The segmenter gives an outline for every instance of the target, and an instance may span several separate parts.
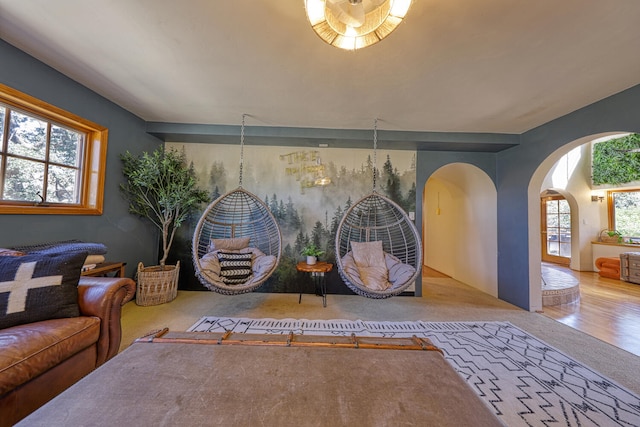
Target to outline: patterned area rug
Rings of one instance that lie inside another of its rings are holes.
[[[384,322],[333,320],[222,318],[205,316],[188,330],[196,332],[223,332],[228,330],[238,333],[273,334],[340,335],[395,337],[426,337],[443,350],[446,359],[507,426],[640,426],[640,398],[601,374],[571,358],[537,338],[507,322]]]

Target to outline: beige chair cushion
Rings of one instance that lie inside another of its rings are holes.
[[[358,267],[354,259],[352,252],[348,252],[342,259],[342,263],[344,272],[355,285],[379,291],[397,287],[406,284],[409,279],[415,274],[415,268],[410,265],[402,263],[398,258],[390,254],[384,252],[384,263],[388,272],[387,277],[387,282],[378,281],[372,280],[371,275],[376,273],[369,273],[367,269]],[[365,276],[368,283],[365,283]]]
[[[362,281],[367,288],[378,291],[383,291],[392,286],[388,279],[388,271],[385,265],[383,264],[381,265],[373,265],[366,267],[358,267]]]
[[[229,251],[246,249],[249,245],[250,237],[243,237],[241,238],[212,239],[211,239],[209,251],[222,250]]]

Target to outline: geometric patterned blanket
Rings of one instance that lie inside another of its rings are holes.
[[[197,332],[217,332],[232,331],[236,333],[277,334],[332,335],[342,336],[347,335],[389,337],[426,337],[443,350],[446,359],[497,416],[508,426],[573,426],[577,427],[640,426],[640,398],[632,392],[508,322],[388,322],[335,320],[278,319],[224,318],[207,316],[202,318],[187,331]]]

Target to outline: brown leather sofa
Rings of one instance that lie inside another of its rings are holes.
[[[79,295],[80,317],[53,319],[11,327],[0,330],[0,427],[11,426],[32,412],[117,354],[121,340],[121,307],[134,296],[136,282],[127,278],[81,277],[78,287]]]

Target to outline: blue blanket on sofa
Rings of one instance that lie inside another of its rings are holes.
[[[104,244],[98,243],[83,242],[78,240],[70,240],[66,241],[53,242],[33,245],[28,245],[12,247],[11,249],[28,253],[36,253],[47,254],[65,252],[86,252],[90,255],[103,255],[107,253],[107,248]]]

